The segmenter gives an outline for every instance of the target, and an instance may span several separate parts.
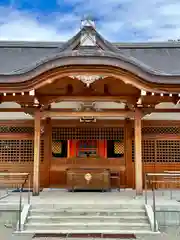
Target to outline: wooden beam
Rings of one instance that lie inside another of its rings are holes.
[[[126,95],[122,96],[123,95],[111,96],[106,96],[108,95],[102,96],[65,96],[67,95],[63,96],[55,95],[50,96],[42,95],[38,95],[38,98],[40,102],[44,104],[45,103],[49,103],[63,101],[77,101],[84,102],[89,101],[87,102],[99,101],[103,101],[107,102],[112,101],[116,101],[127,102],[131,104],[135,104],[138,98],[137,96]]]
[[[142,169],[142,137],[141,132],[142,128],[141,123],[142,113],[140,109],[138,108],[136,108],[135,111],[135,117],[134,121],[135,129],[135,165],[135,179],[136,195],[142,195],[143,191],[143,186]]]
[[[0,112],[25,112],[28,110],[25,108],[0,108]]]
[[[146,108],[146,107],[141,110],[146,114],[154,112],[155,113],[180,113],[180,108],[150,108],[152,107]],[[32,108],[29,107],[25,108],[0,108],[0,112],[21,112],[31,114],[35,111],[36,108]],[[121,109],[102,109],[103,113],[104,114],[109,111],[111,115],[112,113],[113,112],[118,111],[118,113],[116,114],[122,113],[127,110]],[[72,111],[72,109],[59,108],[55,109],[47,110],[50,112],[56,112],[58,113],[63,112]],[[133,110],[128,110],[127,114],[128,113],[129,115],[130,111],[133,112]]]
[[[52,108],[48,110],[47,109],[43,111],[46,112],[63,112],[67,113],[71,112],[75,113],[73,112],[86,112],[86,111],[75,111],[75,109],[67,108]],[[120,113],[129,112],[133,112],[133,111],[129,109],[119,108],[120,109],[116,108],[118,109],[108,108],[104,108],[106,109],[100,109],[100,111],[96,111],[99,112],[116,112]],[[94,110],[95,111],[91,111],[93,112],[97,112]],[[88,112],[90,111],[87,111],[87,113]]]
[[[161,108],[158,109],[156,108],[152,110],[152,112],[159,113],[180,113],[180,109],[176,108],[168,109],[170,108],[166,109],[159,109]]]
[[[113,127],[111,126],[118,127],[124,127],[124,120],[117,120],[119,121],[112,119],[114,120],[106,119],[97,119],[96,122],[94,122],[88,123],[88,126],[91,126],[95,128],[98,127]],[[82,124],[79,119],[68,119],[70,120],[62,119],[53,119],[52,121],[52,125],[57,127],[61,125],[61,127],[87,127],[87,125],[86,124]]]
[[[40,168],[39,170],[40,160],[40,141],[41,129],[40,131],[41,125],[41,116],[39,111],[38,110],[35,112],[34,121],[34,157],[33,180],[33,195],[35,196],[39,195],[39,176]]]
[[[71,110],[67,111],[62,110],[62,111],[57,110],[59,111],[54,110],[46,111],[42,112],[42,117],[51,117],[49,118],[56,117],[132,117],[134,116],[134,112],[127,110],[120,109],[118,110],[110,109],[107,111],[101,111],[97,112],[93,111],[76,112]]]
[[[143,108],[142,111],[145,117],[145,115],[148,115],[152,113],[180,113],[180,109],[176,108],[169,108],[165,109],[164,107],[164,109],[160,109],[159,107],[159,109],[152,107],[148,107],[150,108]]]
[[[34,99],[34,96],[32,96],[28,94],[23,95],[19,94],[16,94],[14,97],[12,94],[8,94],[5,96],[0,96],[0,101],[3,102],[14,102],[27,104],[29,103],[33,103]]]
[[[141,96],[141,100],[143,105],[147,105],[150,104],[148,105],[154,104],[154,105],[164,102],[170,102],[177,103],[178,99],[179,99],[178,95],[173,95],[172,97],[168,95],[164,95],[162,96],[159,94],[155,94],[157,95],[152,96],[154,95],[149,95]]]

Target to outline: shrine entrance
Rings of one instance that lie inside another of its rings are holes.
[[[67,171],[71,169],[81,169],[81,173],[84,168],[84,175],[93,169],[96,173],[96,171],[102,171],[109,170],[109,183],[108,188],[116,188],[118,189],[126,186],[125,171],[126,171],[124,155],[124,130],[123,126],[118,128],[116,127],[99,127],[94,124],[94,126],[84,125],[86,126],[79,125],[79,128],[67,128],[59,127],[53,128],[52,141],[52,155],[50,171],[50,185],[53,186],[66,187],[68,180],[67,176]],[[96,188],[99,186],[93,186]]]

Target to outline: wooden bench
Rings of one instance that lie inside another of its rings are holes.
[[[30,174],[28,173],[17,173],[13,172],[15,173],[5,172],[0,172],[0,187],[4,187],[8,188],[6,187],[13,188],[23,188],[24,186],[27,182],[29,180],[29,185],[30,183],[30,178],[29,178]]]

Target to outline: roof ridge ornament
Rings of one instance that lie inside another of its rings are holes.
[[[81,20],[81,29],[85,27],[91,27],[95,29],[95,22],[92,17],[88,16],[86,17],[85,18]]]
[[[90,17],[86,17],[86,18],[83,19],[85,20],[81,20],[81,30],[80,45],[83,46],[96,46],[96,34],[94,30],[95,28],[95,24],[94,20]]]

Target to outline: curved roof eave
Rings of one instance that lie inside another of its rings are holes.
[[[79,65],[94,66],[94,65],[99,66],[106,66],[113,67],[125,70],[130,72],[140,78],[145,82],[152,84],[180,84],[180,75],[171,74],[167,74],[163,72],[157,71],[146,65],[136,59],[132,57],[128,57],[118,53],[117,54],[109,51],[97,50],[95,51],[76,50],[72,51],[68,51],[60,52],[58,54],[50,56],[32,65],[14,72],[10,74],[0,74],[0,84],[4,85],[14,83],[12,84],[19,83],[17,84],[24,83],[30,80],[47,71],[58,67],[75,66]]]

